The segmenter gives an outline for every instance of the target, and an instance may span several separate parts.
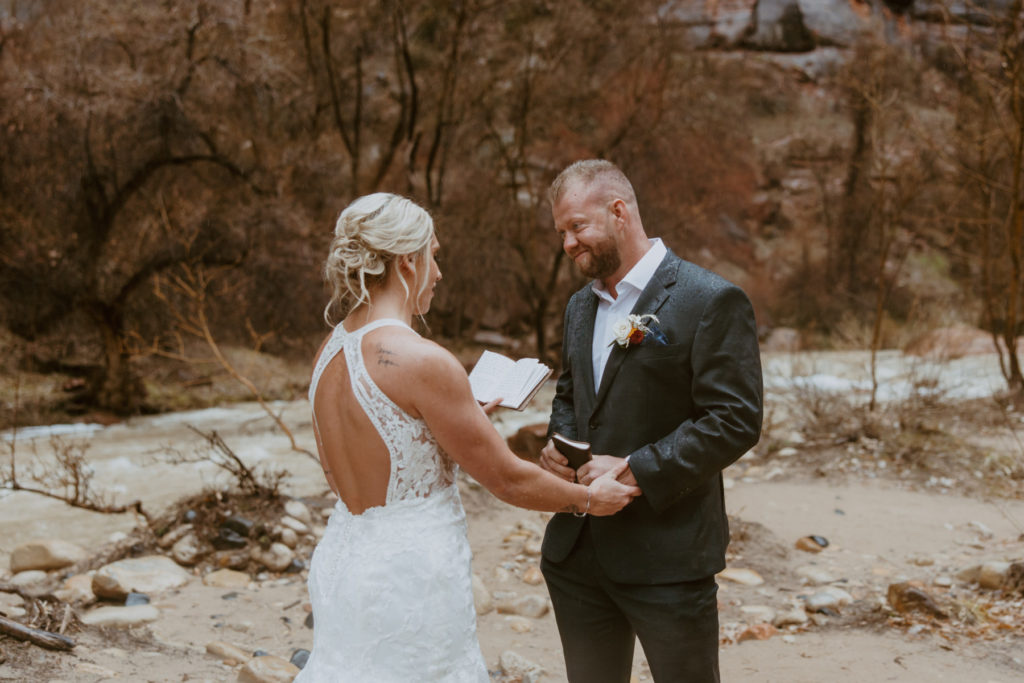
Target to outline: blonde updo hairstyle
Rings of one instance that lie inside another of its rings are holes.
[[[324,317],[329,326],[334,326],[329,314],[334,306],[348,304],[347,311],[370,300],[369,288],[384,281],[391,266],[398,256],[415,255],[417,262],[424,263],[430,249],[434,232],[433,220],[427,211],[408,199],[391,193],[374,193],[357,199],[342,211],[335,225],[334,234],[324,268],[324,277],[332,287],[332,297],[324,312]],[[417,279],[423,281],[418,284],[417,298],[429,284],[425,275],[417,268]],[[408,299],[411,290],[400,270],[398,275]]]

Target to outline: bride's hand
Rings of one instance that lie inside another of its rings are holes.
[[[589,485],[590,491],[590,500],[589,513],[595,516],[604,516],[614,514],[642,493],[639,487],[622,483],[617,478],[628,468],[628,463],[624,460],[619,464],[613,467],[596,479]]]
[[[501,403],[505,399],[501,398],[497,398],[481,406],[485,414],[489,416],[493,413],[499,408]]]

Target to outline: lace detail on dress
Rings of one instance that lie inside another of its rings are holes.
[[[456,468],[454,464],[440,448],[423,420],[414,418],[399,407],[374,383],[366,368],[362,351],[362,339],[366,333],[383,325],[394,324],[405,325],[398,321],[380,320],[369,324],[352,333],[346,334],[344,340],[345,357],[356,398],[379,433],[389,452],[391,463],[386,505],[401,500],[426,497],[454,484]]]

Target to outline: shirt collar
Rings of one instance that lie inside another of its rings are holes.
[[[654,238],[649,240],[651,246],[644,255],[623,278],[617,285],[618,294],[622,296],[622,288],[624,284],[641,292],[648,284],[667,253],[667,249],[660,238]],[[609,301],[614,301],[600,280],[594,280],[591,285],[593,291],[599,298]]]

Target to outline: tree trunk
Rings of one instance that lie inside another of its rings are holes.
[[[100,304],[93,315],[102,337],[104,360],[104,364],[94,379],[90,391],[92,400],[98,407],[109,410],[121,415],[136,413],[146,395],[142,382],[133,372],[130,363],[130,356],[124,344],[124,327],[122,311]]]

